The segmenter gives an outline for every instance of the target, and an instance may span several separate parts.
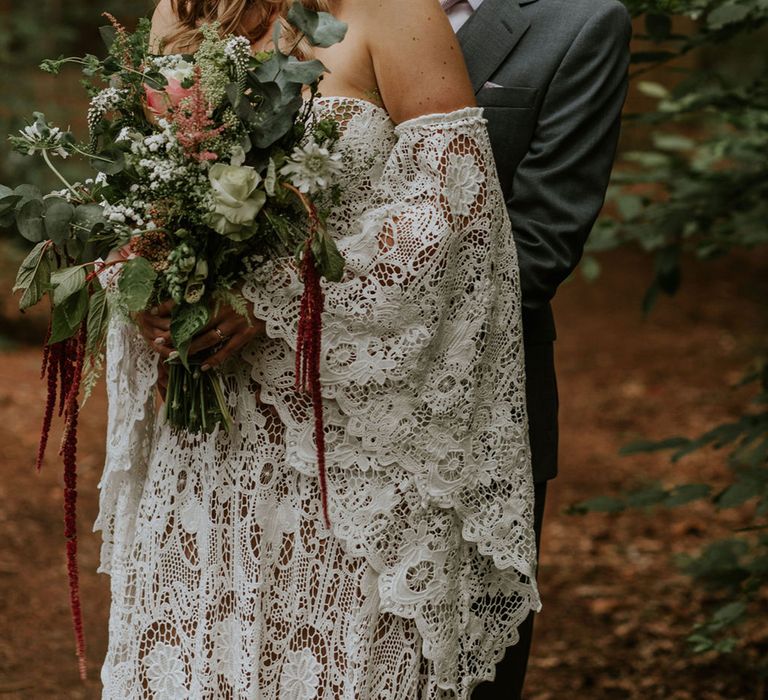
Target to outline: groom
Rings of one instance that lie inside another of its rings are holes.
[[[550,302],[558,287],[579,262],[584,245],[602,205],[618,141],[620,114],[626,96],[631,22],[625,7],[616,0],[440,0],[461,43],[479,106],[483,107],[517,246],[521,276],[529,419],[536,501],[535,520],[537,539],[540,535],[547,482],[557,474],[558,403],[553,354],[555,327]],[[484,683],[473,693],[473,700],[518,700],[521,695],[532,635],[533,615],[520,629],[521,639],[498,665],[495,683]]]

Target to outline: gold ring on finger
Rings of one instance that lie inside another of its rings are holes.
[[[221,330],[221,329],[217,327],[214,330],[218,337],[221,343],[224,343],[230,338],[224,334]]]

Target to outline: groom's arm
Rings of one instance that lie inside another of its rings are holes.
[[[629,15],[623,5],[614,4],[595,15],[585,24],[564,57],[547,89],[532,142],[514,177],[513,194],[507,202],[518,251],[524,307],[534,309],[543,306],[553,297],[558,287],[577,265],[582,255],[584,245],[603,204],[618,141],[621,112],[627,92],[628,46],[632,31]]]

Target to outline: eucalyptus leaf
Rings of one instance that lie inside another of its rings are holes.
[[[53,287],[53,305],[60,304],[71,295],[80,291],[86,285],[86,273],[84,268],[79,266],[60,269],[52,272],[50,279],[51,286]]]
[[[73,219],[75,211],[74,206],[65,200],[60,198],[49,198],[44,201],[44,219],[45,231],[47,235],[57,246],[61,246],[69,235],[70,229],[70,225]]]
[[[28,184],[23,184],[18,186],[13,190],[13,194],[21,196],[22,200],[21,199],[22,204],[30,200],[42,200],[42,192],[38,187]]]
[[[49,287],[51,271],[51,263],[48,241],[42,241],[36,245],[23,261],[17,274],[13,292],[21,291],[22,295],[18,306],[22,311],[38,303]]]
[[[17,227],[21,235],[26,239],[34,243],[37,243],[45,239],[45,229],[43,219],[43,205],[41,201],[37,199],[31,199],[26,202],[21,207],[16,216]]]
[[[103,209],[99,204],[92,203],[76,206],[74,213],[72,224],[75,225],[77,234],[81,240],[85,240],[93,234],[95,227],[104,225],[105,221],[103,213]]]
[[[91,158],[89,162],[94,169],[107,175],[115,175],[126,169],[125,153],[116,145],[111,145],[96,154],[97,157]]]
[[[282,75],[286,81],[303,85],[308,85],[313,83],[319,79],[327,70],[324,64],[320,60],[304,61],[300,61],[291,56],[282,68]]]
[[[3,216],[14,210],[18,202],[22,200],[22,195],[0,193],[0,216]]]
[[[305,34],[308,41],[314,46],[326,48],[343,41],[347,31],[347,24],[338,20],[332,15],[326,12],[316,12],[307,8],[298,0],[293,3],[286,16],[288,22]]]
[[[157,275],[150,262],[143,258],[137,257],[123,263],[118,283],[119,291],[127,309],[131,312],[137,312],[145,309],[152,295]]]
[[[99,27],[99,34],[107,49],[111,48],[116,38],[117,34],[115,27],[110,24]]]

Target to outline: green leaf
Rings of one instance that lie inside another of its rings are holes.
[[[106,334],[109,317],[109,306],[107,302],[107,297],[106,290],[98,284],[96,289],[90,297],[87,319],[86,353],[90,356],[94,356],[98,354],[104,342]]]
[[[157,275],[150,262],[138,256],[124,263],[119,277],[118,286],[123,303],[130,312],[137,312],[145,309],[152,295]]]
[[[80,291],[86,285],[86,273],[84,268],[79,266],[60,269],[52,273],[50,281],[53,288],[53,301],[54,305],[60,304],[72,295]]]
[[[282,75],[286,81],[303,85],[308,85],[313,83],[321,77],[327,70],[323,63],[318,60],[306,61],[300,61],[291,56],[282,69]]]
[[[580,270],[584,278],[585,279],[590,282],[597,280],[600,275],[601,269],[600,264],[594,256],[585,255],[580,264]]]
[[[103,150],[96,154],[98,158],[91,158],[89,161],[93,168],[108,175],[115,175],[125,170],[126,165],[125,154],[117,145],[110,145]]]
[[[18,202],[22,200],[22,196],[14,194],[3,194],[0,197],[0,217],[14,210]]]
[[[63,199],[57,198],[44,199],[44,219],[45,231],[47,235],[57,246],[61,246],[69,235],[70,225],[74,217],[75,209],[72,204]]]
[[[19,307],[22,311],[38,303],[49,287],[51,268],[50,254],[48,249],[49,245],[47,241],[42,241],[35,246],[22,263],[18,272],[12,292],[22,291]]]
[[[706,20],[709,27],[713,29],[719,29],[729,24],[744,20],[750,13],[750,7],[744,4],[731,3],[717,6],[712,12],[708,14]]]
[[[616,513],[626,509],[624,502],[615,498],[604,496],[594,498],[584,501],[573,506],[568,511],[573,514],[585,514],[591,512]]]
[[[41,201],[36,199],[31,199],[22,205],[21,209],[18,211],[16,219],[19,232],[24,238],[34,243],[37,243],[45,239],[45,230],[42,216],[43,212],[43,205]]]
[[[708,497],[711,492],[711,486],[704,484],[686,484],[674,488],[670,491],[664,504],[666,507],[673,507],[682,505]]]
[[[723,509],[733,508],[739,506],[749,500],[761,495],[753,481],[749,480],[741,480],[736,482],[727,488],[717,497],[716,502],[718,506]]]
[[[88,239],[94,231],[95,227],[104,225],[105,221],[103,214],[103,209],[100,205],[93,203],[76,206],[72,223],[77,227],[77,235],[82,240]]]
[[[646,488],[635,491],[631,493],[627,496],[627,503],[628,507],[641,508],[662,504],[667,500],[667,491],[657,485],[653,485]]]
[[[664,440],[658,441],[639,440],[632,442],[621,448],[620,453],[623,456],[632,455],[642,453],[653,452],[677,448],[690,443],[690,439],[679,437],[675,437]]]
[[[746,612],[747,608],[746,604],[741,601],[734,601],[724,605],[713,614],[710,625],[716,629],[720,629],[734,624],[740,620]]]
[[[39,188],[33,185],[23,184],[14,189],[13,193],[22,197],[22,203],[31,200],[42,200],[42,194]]]
[[[71,337],[77,330],[84,319],[88,310],[89,297],[87,288],[83,287],[79,292],[68,297],[63,303],[54,306],[52,316],[51,335],[48,345],[53,344]]]
[[[295,27],[305,34],[311,45],[326,48],[338,43],[344,39],[347,31],[347,24],[338,20],[330,14],[325,12],[316,12],[304,7],[300,1],[295,0],[287,14],[287,20]]]
[[[99,27],[99,32],[100,36],[106,47],[109,51],[116,38],[117,34],[115,27],[110,24]]]
[[[316,260],[318,271],[322,277],[331,282],[337,282],[342,279],[345,265],[344,258],[340,253],[333,238],[324,232],[316,237],[312,245],[312,251]]]
[[[189,346],[192,340],[208,323],[210,316],[210,311],[206,305],[199,303],[194,305],[185,304],[174,307],[171,323],[171,336],[175,347],[183,363],[187,366],[187,361]]]

